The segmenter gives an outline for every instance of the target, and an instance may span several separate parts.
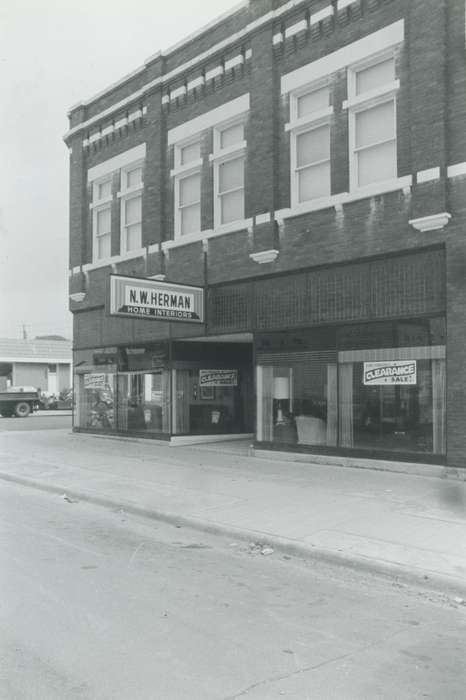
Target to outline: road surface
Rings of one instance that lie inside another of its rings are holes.
[[[307,564],[276,553],[262,554],[260,548],[140,518],[0,481],[0,699],[5,700],[405,700],[464,700],[466,684],[465,653],[466,607],[431,599],[425,594],[343,569]]]

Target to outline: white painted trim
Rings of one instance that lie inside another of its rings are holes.
[[[223,75],[224,69],[223,71],[223,66],[220,65],[206,72],[205,76],[205,80],[207,81],[215,78],[216,77]]]
[[[175,239],[166,240],[161,243],[161,250],[168,250],[198,242],[203,242],[209,239],[228,234],[248,230],[252,225],[253,220],[250,218],[237,221],[231,223],[215,229],[207,229],[195,234],[188,234]]]
[[[70,301],[71,300],[78,303],[83,301],[84,300],[86,296],[86,292],[78,292],[74,293],[69,294]]]
[[[170,170],[170,177],[185,176],[191,172],[189,171],[199,171],[202,167],[204,159],[200,158],[193,161],[189,162],[184,165],[178,166],[175,168]]]
[[[89,263],[82,266],[82,271],[86,272],[103,267],[110,266],[114,265],[127,260],[146,256],[146,248],[142,248],[123,254],[114,256],[110,258],[101,259],[92,263]]]
[[[331,195],[327,197],[302,203],[292,208],[287,208],[275,211],[275,220],[280,221],[307,213],[333,207],[335,207],[363,199],[381,195],[400,190],[404,190],[410,188],[412,184],[412,176],[410,175],[392,180],[375,183],[371,185],[354,191],[350,193],[346,192]]]
[[[306,31],[308,27],[307,23],[308,22],[304,19],[290,26],[285,29],[285,38],[289,38],[289,37],[293,36],[302,31]]]
[[[253,261],[259,264],[265,264],[270,263],[275,261],[279,254],[279,251],[276,249],[269,249],[271,250],[266,250],[255,253],[250,253],[249,256]]]
[[[168,131],[168,145],[172,145],[187,138],[210,128],[222,122],[246,112],[249,108],[249,94],[248,92],[235,99],[209,111]]]
[[[272,42],[274,46],[283,42],[284,38],[283,33],[280,32],[273,35],[273,37]]]
[[[88,169],[88,183],[92,182],[97,179],[129,165],[134,161],[140,160],[144,158],[146,154],[146,144],[145,142],[116,156],[100,163]]]
[[[179,87],[170,92],[170,100],[174,100],[179,97],[181,97],[185,95],[187,90],[185,85],[183,85]]]
[[[431,168],[417,172],[417,183],[420,184],[440,179],[440,167]]]
[[[170,102],[170,96],[168,95],[164,95],[162,98],[162,105],[167,104]]]
[[[159,252],[160,248],[160,244],[156,243],[154,244],[149,245],[147,249],[149,254]]]
[[[189,91],[201,86],[205,85],[205,79],[202,75],[195,78],[187,83],[187,90]]]
[[[261,225],[259,224],[267,223],[271,220],[271,216],[270,212],[266,212],[266,213],[259,214],[255,216],[255,221],[256,225]]]
[[[252,55],[252,50],[251,48],[247,48],[245,52],[245,59],[246,61],[250,59],[251,59]]]
[[[166,74],[151,81],[144,86],[127,97],[104,110],[93,117],[75,126],[64,135],[64,140],[119,110],[124,108],[129,104],[140,98],[154,87],[167,84],[174,78],[221,51],[243,39],[258,28],[302,4],[306,0],[292,0],[276,9],[265,14],[236,33],[228,37],[217,44]],[[80,102],[78,106],[87,106],[116,87],[119,83],[84,101]],[[180,45],[184,45],[189,39],[184,39]],[[135,75],[141,71],[135,71]]]
[[[409,224],[418,231],[423,232],[442,229],[446,226],[451,218],[451,214],[447,212],[441,212],[434,215],[427,216],[409,220]]]
[[[329,17],[333,16],[334,12],[333,6],[330,5],[315,13],[310,15],[310,25],[317,23]]]
[[[243,65],[244,63],[244,56],[240,54],[230,59],[225,62],[225,71],[230,70],[237,66],[238,65]]]
[[[333,115],[333,105],[323,109],[309,114],[285,124],[285,131],[289,131],[315,124],[322,120],[324,122],[328,121],[329,117]]]
[[[282,76],[281,81],[281,93],[285,94],[299,88],[304,85],[320,79],[370,56],[390,48],[404,41],[404,20],[402,19],[369,35],[315,61]]]
[[[67,359],[61,358],[57,359],[52,357],[52,358],[23,357],[19,358],[17,356],[13,357],[7,356],[0,356],[0,362],[9,363],[15,363],[19,365],[23,363],[34,364],[67,364],[65,365],[71,364],[71,359]],[[72,351],[70,346],[70,356]],[[12,386],[15,386],[14,382],[12,382]]]
[[[466,162],[461,162],[456,164],[452,165],[447,168],[447,176],[450,178],[466,174]]]
[[[338,0],[337,3],[337,11],[339,11],[351,5],[357,1],[358,0]]]
[[[365,108],[369,108],[372,102],[378,102],[379,98],[392,96],[400,89],[400,80],[397,79],[392,82],[378,87],[372,90],[354,97],[344,100],[342,104],[342,108],[343,110],[355,108],[362,106]]]

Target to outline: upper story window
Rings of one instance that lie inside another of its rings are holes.
[[[144,142],[107,160],[100,162],[88,169],[87,178],[92,190],[92,200],[90,207],[92,214],[92,262],[98,266],[103,265],[115,255],[129,253],[140,250],[142,245],[141,234],[143,178],[143,167],[146,150]],[[119,251],[117,232],[111,229],[120,226]],[[118,182],[120,187],[118,192],[116,192]],[[112,244],[112,234],[115,233],[114,239]]]
[[[328,86],[324,84],[320,84],[300,89],[291,94],[290,103],[290,122],[286,127],[290,132],[291,194],[291,203],[293,207],[314,200],[329,196],[331,191],[330,130],[329,120],[333,110],[330,104],[330,92]]]
[[[172,173],[174,177],[175,199],[175,237],[198,233],[201,229],[201,170],[202,166],[200,137],[186,143],[175,145],[175,167]]]
[[[92,204],[93,212],[93,257],[94,261],[105,259],[111,257],[111,214],[112,192],[112,178],[108,176],[104,179],[94,182],[93,187],[93,200]]]
[[[143,172],[142,163],[133,163],[121,169],[121,189],[118,195],[120,198],[120,218],[121,222],[120,243],[120,253],[123,254],[141,248],[142,242],[142,204]]]
[[[348,69],[348,100],[346,104],[349,110],[350,189],[354,190],[378,182],[393,180],[397,175],[396,101],[395,95],[400,83],[395,78],[395,62],[393,54],[388,56],[373,58],[358,66]]]
[[[211,158],[214,168],[214,222],[216,228],[237,221],[244,219],[244,187],[245,153],[246,143],[244,137],[244,121],[238,121],[215,127],[214,132],[214,148]]]

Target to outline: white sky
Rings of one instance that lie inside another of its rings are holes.
[[[22,338],[22,324],[26,325],[28,336],[59,334],[71,337],[71,315],[68,311],[68,152],[62,138],[68,127],[67,112],[70,106],[98,92],[141,65],[147,57],[172,45],[237,4],[238,0],[173,0],[169,3],[157,0],[45,0],[12,0],[0,4],[0,337]]]

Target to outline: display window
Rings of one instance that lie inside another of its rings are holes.
[[[444,322],[432,323],[428,320],[416,323],[377,324],[361,327],[355,326],[340,334],[346,345],[355,348],[329,351],[264,353],[257,356],[257,442],[347,449],[377,453],[391,453],[446,455],[446,372],[445,345],[408,345],[408,340],[427,341],[443,340]],[[388,345],[391,338],[399,343],[396,347]],[[372,345],[361,348],[365,338]],[[377,348],[377,339],[386,345]]]
[[[96,371],[75,375],[76,407],[74,419],[75,427],[97,431],[113,431],[115,427],[115,381],[116,375],[112,373],[100,372]]]
[[[168,370],[148,372],[139,371],[135,372],[119,373],[117,377],[117,428],[119,432],[138,432],[162,434],[170,434],[170,374]]]

